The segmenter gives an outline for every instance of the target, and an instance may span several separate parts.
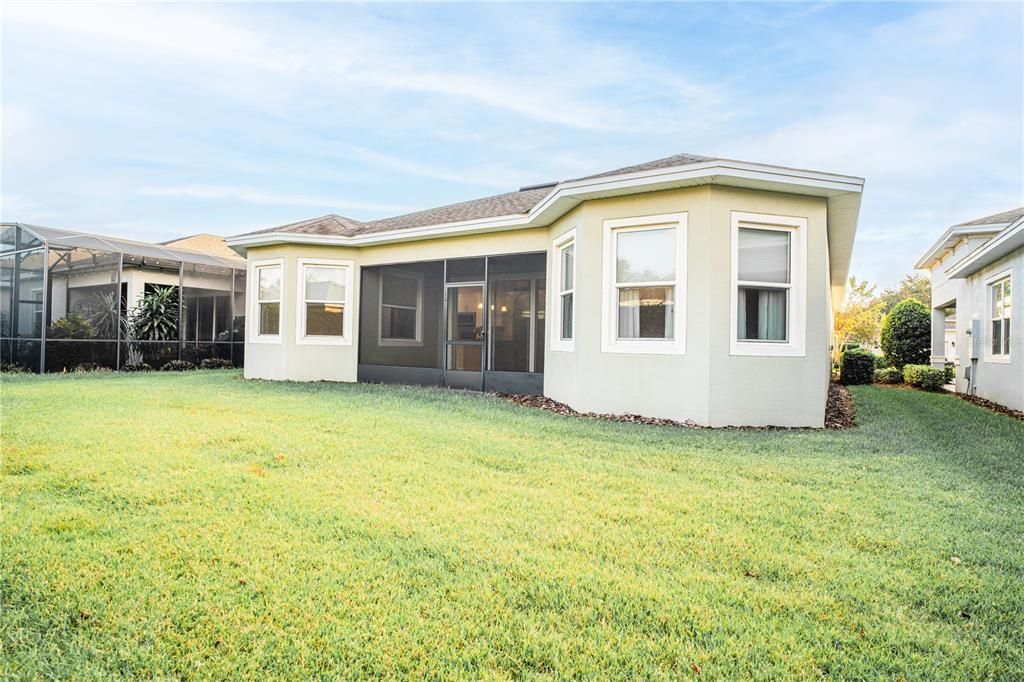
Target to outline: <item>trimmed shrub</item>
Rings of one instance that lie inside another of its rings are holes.
[[[139,372],[152,371],[153,368],[148,364],[144,362],[135,362],[129,361],[124,364],[121,371],[128,372]]]
[[[101,372],[107,372],[112,371],[111,369],[94,362],[83,362],[75,367],[74,372],[78,373]]]
[[[25,373],[31,373],[30,370],[23,366],[15,363],[5,362],[0,364],[0,373],[20,374]]]
[[[168,362],[161,367],[161,371],[182,371],[195,370],[196,366],[191,362],[184,360],[173,360]]]
[[[230,360],[221,358],[207,358],[200,361],[200,369],[230,369],[234,367],[232,362]]]
[[[949,384],[954,382],[956,377],[956,368],[955,364],[950,362],[946,362],[944,366],[945,378],[945,383]]]
[[[924,390],[933,391],[940,390],[945,382],[945,370],[921,364],[905,365],[903,372],[903,378],[906,383]]]
[[[928,362],[930,353],[931,319],[929,309],[922,303],[914,299],[907,299],[894,306],[884,319],[881,334],[881,347],[886,357],[893,366],[900,367],[910,364],[923,364]]]
[[[846,385],[870,384],[873,379],[875,360],[874,355],[868,351],[859,348],[848,350],[842,353],[840,363],[840,382]]]
[[[47,331],[47,338],[60,339],[88,339],[94,337],[94,331],[90,322],[83,316],[79,314],[73,314],[54,321]]]
[[[874,380],[876,383],[887,384],[898,384],[903,382],[903,373],[900,369],[893,367],[886,367],[881,369],[876,370],[874,374]]]

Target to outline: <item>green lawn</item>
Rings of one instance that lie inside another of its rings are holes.
[[[269,674],[287,677],[607,677],[795,678],[1024,679],[1024,424],[943,395],[869,386],[854,390],[860,427],[847,431],[793,432],[683,430],[563,418],[478,395],[415,388],[246,382],[233,372],[3,377],[2,589],[0,677],[168,677],[253,678]]]

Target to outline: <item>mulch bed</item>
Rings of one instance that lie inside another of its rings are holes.
[[[543,396],[500,393],[494,393],[498,397],[521,406],[546,410],[563,416],[648,425],[688,428],[705,428],[689,420],[679,421],[669,419],[648,417],[634,414],[609,414],[589,412],[581,413],[562,403]],[[829,386],[826,408],[825,427],[829,429],[840,429],[854,426],[854,409],[851,395],[846,387],[833,382]],[[748,428],[762,430],[789,430],[784,427],[724,427],[728,428]]]
[[[647,417],[633,414],[606,414],[590,412],[580,413],[565,404],[543,396],[500,393],[495,393],[496,396],[521,406],[541,409],[549,411],[565,416],[649,425],[691,428],[700,428],[700,426],[688,420],[683,422],[667,419]]]
[[[1024,412],[1015,410],[994,402],[976,396],[972,396],[960,393],[954,393],[956,397],[993,412],[1007,416],[1011,418],[1024,421]]]
[[[847,387],[835,382],[830,382],[826,404],[825,427],[829,429],[843,429],[855,426],[855,411],[851,394]]]

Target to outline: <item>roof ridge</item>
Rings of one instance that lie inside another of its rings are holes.
[[[503,216],[522,215],[530,212],[547,196],[562,183],[606,177],[642,171],[691,165],[716,160],[720,158],[684,153],[679,153],[657,159],[596,174],[554,182],[522,186],[517,190],[426,208],[402,214],[365,221],[360,221],[333,213],[302,221],[249,232],[239,236],[284,232],[345,236],[421,227]]]

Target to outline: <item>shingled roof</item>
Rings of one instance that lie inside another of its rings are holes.
[[[1014,222],[1024,216],[1024,207],[1013,209],[955,225],[955,227],[995,225],[1004,225]]]
[[[282,233],[348,236],[385,232],[503,216],[514,216],[527,214],[555,189],[558,183],[548,183],[543,185],[528,186],[515,191],[423,210],[393,217],[363,222],[333,214],[276,227],[254,231],[242,236],[270,233]],[[713,158],[688,154],[678,154],[664,158],[583,177],[573,180],[585,180],[619,175],[642,171],[683,166],[714,160]]]

